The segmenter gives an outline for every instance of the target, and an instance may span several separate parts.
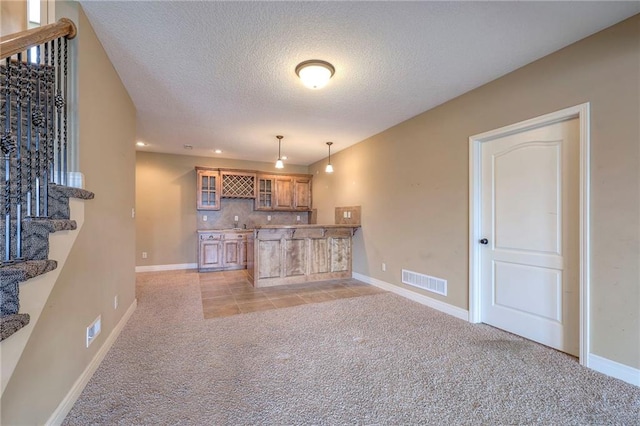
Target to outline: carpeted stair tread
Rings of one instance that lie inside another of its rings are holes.
[[[23,231],[32,228],[36,227],[45,229],[51,233],[60,231],[77,229],[77,223],[75,220],[65,219],[55,219],[40,217],[26,217],[22,222],[22,227]],[[15,220],[10,220],[11,228],[15,235]],[[5,229],[0,227],[0,237],[4,238]]]
[[[71,187],[67,186],[54,184],[50,184],[50,190],[54,190],[58,191],[62,193],[69,198],[74,198],[87,200],[94,199],[95,194],[93,192],[80,188]]]
[[[30,320],[29,314],[21,313],[9,315],[0,318],[0,341],[4,340],[28,324]]]
[[[3,287],[4,284],[16,279],[21,282],[49,272],[57,268],[57,261],[48,259],[44,260],[30,260],[7,265],[0,266],[0,277]]]
[[[65,219],[59,219],[37,218],[25,218],[25,224],[29,222],[33,224],[38,224],[42,226],[46,226],[52,233],[55,232],[69,230],[77,230],[77,223],[75,220]]]
[[[49,184],[49,200],[48,213],[50,218],[55,219],[70,219],[70,213],[69,198],[74,198],[86,200],[94,199],[94,194],[91,192],[83,189],[54,184]]]
[[[28,218],[22,221],[22,251],[21,255],[24,260],[44,260],[48,258],[49,250],[49,235],[54,232],[68,230],[73,230],[77,229],[77,225],[76,221],[67,219]],[[11,247],[12,258],[16,256],[16,245],[15,236],[17,232],[16,223],[15,219],[11,224],[10,236],[12,236]],[[6,249],[5,244],[0,244],[0,259],[5,259]],[[4,242],[5,234],[6,230],[3,226],[0,230],[0,241]]]

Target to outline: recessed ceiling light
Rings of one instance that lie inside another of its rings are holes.
[[[147,145],[147,144],[141,141],[137,141],[139,142],[136,142],[136,146],[143,147]]]
[[[288,156],[282,156],[282,158],[281,156],[282,160],[287,160],[288,158]]]
[[[185,144],[183,145],[184,149],[190,150],[193,149],[193,146],[189,144]]]
[[[213,151],[215,152],[213,153],[220,154],[223,152],[223,151],[219,149],[217,149]]]

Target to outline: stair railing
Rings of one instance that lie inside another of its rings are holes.
[[[0,150],[1,156],[0,166],[0,212],[4,233],[2,265],[23,261],[22,221],[34,218],[48,218],[49,193],[48,188],[51,183],[66,185],[68,177],[69,140],[68,77],[68,40],[76,36],[76,27],[71,20],[64,18],[55,23],[0,38]]]

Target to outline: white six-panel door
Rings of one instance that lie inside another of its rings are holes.
[[[514,134],[485,142],[481,144],[480,233],[482,237],[479,241],[481,321],[494,326],[577,356],[579,349],[579,119],[573,119]]]

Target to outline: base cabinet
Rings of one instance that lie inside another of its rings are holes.
[[[336,279],[351,278],[352,252],[352,235],[359,226],[321,225],[283,226],[272,225],[256,229],[255,237],[252,282],[255,287],[264,287]]]
[[[199,259],[199,264],[198,266],[199,270],[208,269],[218,268],[222,268],[223,264],[222,259],[222,253],[223,249],[221,241],[217,240],[205,240],[200,242]]]
[[[198,270],[201,272],[244,269],[247,267],[247,238],[250,231],[244,232],[226,231],[222,232],[202,231],[198,231]]]

